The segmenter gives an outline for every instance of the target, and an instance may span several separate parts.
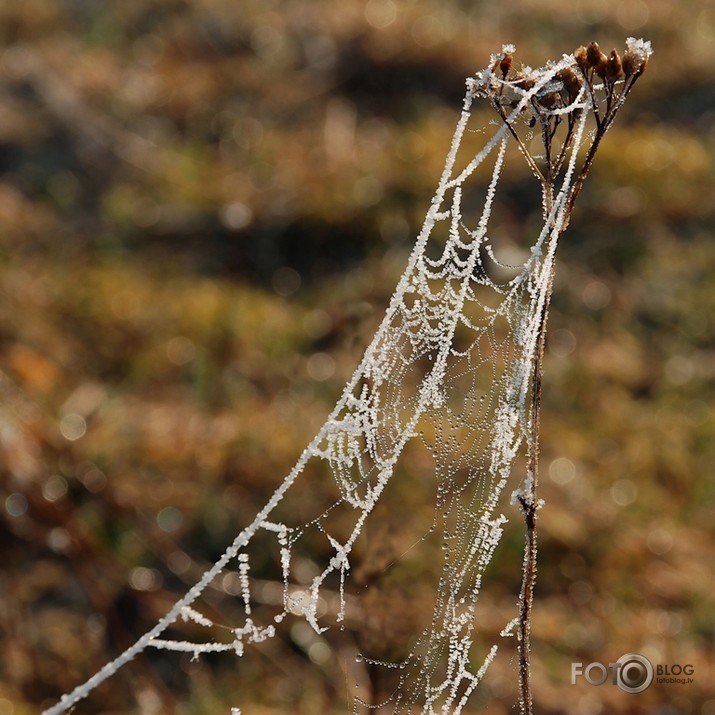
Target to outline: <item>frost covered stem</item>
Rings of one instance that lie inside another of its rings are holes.
[[[528,457],[527,462],[528,478],[525,493],[519,497],[519,501],[526,527],[522,581],[519,602],[520,607],[518,628],[519,650],[519,681],[520,707],[522,715],[533,715],[533,701],[530,682],[530,633],[531,613],[537,570],[537,536],[536,525],[539,447],[539,428],[542,391],[543,359],[549,303],[553,284],[550,282],[539,320],[536,350],[532,381],[531,410],[528,440]]]
[[[521,504],[527,526],[523,571],[522,589],[520,595],[519,636],[519,685],[521,714],[526,715],[533,715],[533,703],[530,680],[530,663],[529,659],[530,641],[530,626],[531,612],[536,575],[537,535],[535,526],[536,510],[536,503],[528,503],[526,499],[522,499]]]
[[[488,98],[523,153],[531,170],[541,183],[544,217],[551,234],[558,238],[567,228],[572,210],[589,172],[601,142],[635,83],[645,70],[652,50],[649,42],[628,38],[623,56],[614,49],[606,56],[595,41],[579,49],[543,74],[526,69],[515,73],[513,66],[512,47],[504,47],[501,56],[492,56],[492,69],[480,75],[481,81],[477,88],[478,93]],[[526,428],[527,454],[527,476],[524,489],[517,496],[526,526],[525,545],[518,622],[519,652],[519,695],[521,714],[533,715],[533,703],[530,678],[530,625],[537,569],[537,535],[536,531],[540,416],[542,392],[543,361],[548,311],[553,285],[551,275],[539,313],[532,375],[530,417]],[[529,128],[541,124],[543,146],[543,171],[520,136],[513,119],[522,112],[531,113]],[[577,121],[584,111],[591,112],[597,128],[573,183],[569,184],[577,156],[573,145],[584,126]],[[562,186],[567,192],[562,211],[554,215],[556,183],[570,154],[569,167],[564,176]],[[568,126],[558,151],[553,143],[555,135],[565,119]],[[507,116],[507,107],[513,111]]]

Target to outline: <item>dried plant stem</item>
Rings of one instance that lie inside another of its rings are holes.
[[[543,357],[545,346],[546,328],[552,284],[550,283],[539,320],[536,351],[532,381],[531,411],[528,438],[528,454],[527,467],[528,473],[527,488],[520,502],[526,525],[525,544],[521,589],[519,599],[520,606],[518,636],[519,664],[519,687],[521,714],[526,715],[533,715],[533,702],[530,679],[530,636],[531,614],[537,571],[537,543],[536,514],[538,507],[537,489],[538,485],[539,437],[543,368]]]
[[[524,490],[518,497],[526,528],[522,578],[519,600],[518,639],[519,681],[519,700],[522,715],[534,715],[530,671],[530,640],[531,618],[537,571],[537,532],[539,444],[539,432],[542,392],[543,362],[549,306],[553,287],[552,274],[538,320],[532,378],[530,419],[526,429],[527,451],[527,476]],[[568,226],[573,208],[592,166],[594,158],[604,136],[633,86],[646,67],[647,60],[629,48],[623,59],[632,66],[626,69],[620,92],[616,93],[616,84],[622,73],[621,59],[614,49],[609,61],[595,42],[587,48],[581,48],[573,54],[581,70],[596,127],[594,136],[565,202],[562,220],[552,227],[562,234]],[[541,124],[545,156],[545,170],[542,172],[514,128],[507,120],[501,105],[495,104],[498,112],[515,138],[531,169],[542,184],[544,219],[548,221],[553,220],[554,183],[561,171],[574,137],[575,113],[569,114],[567,133],[556,159],[552,159],[552,141],[560,122],[560,116],[551,117],[537,101],[531,101]],[[566,89],[583,86],[570,70],[560,74]],[[596,88],[604,90],[606,108],[600,113]],[[554,104],[565,101],[563,96],[554,100],[552,96],[548,101]],[[605,81],[597,87],[594,83],[597,75]],[[573,100],[575,89],[570,94]]]

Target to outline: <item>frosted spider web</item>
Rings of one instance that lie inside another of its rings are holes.
[[[371,615],[360,604],[361,589],[352,584],[356,544],[369,539],[367,530],[409,444],[423,446],[432,459],[433,516],[416,546],[436,542],[440,556],[431,612],[397,659],[377,657],[358,645],[352,650],[354,660],[391,674],[394,683],[377,698],[356,690],[349,698],[354,712],[462,713],[497,652],[498,643],[476,648],[477,607],[483,576],[504,531],[511,493],[523,495],[532,475],[516,467],[519,455],[530,449],[530,400],[539,326],[548,307],[558,239],[568,219],[567,202],[573,187],[578,153],[587,138],[586,123],[593,98],[583,87],[573,101],[553,113],[573,116],[573,140],[560,181],[544,199],[544,226],[516,263],[508,266],[490,221],[502,172],[516,144],[512,127],[528,120],[530,103],[546,92],[559,91],[557,72],[573,66],[574,56],[528,73],[533,82],[527,89],[496,75],[494,56],[490,68],[467,80],[466,95],[439,184],[411,254],[379,328],[331,414],[265,506],[193,588],[141,640],[44,713],[54,715],[68,709],[147,647],[200,655],[224,651],[243,657],[297,622],[307,623],[314,635],[350,632]],[[200,598],[211,584],[225,583],[230,576],[243,619],[239,623],[218,624],[201,609]],[[502,122],[477,111],[486,88],[507,84],[512,98]],[[317,486],[325,493],[324,506],[307,515],[300,494]],[[303,552],[319,553],[311,557],[312,573],[305,575]],[[192,641],[173,635],[181,627],[188,628]],[[503,636],[512,634],[516,620],[504,623]]]

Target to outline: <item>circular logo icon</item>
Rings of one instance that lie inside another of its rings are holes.
[[[651,685],[654,675],[654,670],[650,661],[645,657],[639,654],[632,653],[628,653],[620,657],[616,662],[621,665],[617,672],[617,684],[624,692],[631,693],[639,693],[644,691]]]

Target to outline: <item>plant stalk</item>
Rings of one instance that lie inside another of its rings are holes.
[[[552,283],[550,282],[539,320],[536,351],[532,381],[531,410],[528,439],[528,451],[527,468],[528,474],[526,494],[519,499],[526,526],[522,584],[519,599],[520,608],[518,633],[519,647],[519,683],[521,715],[533,715],[533,701],[530,678],[530,634],[531,616],[537,571],[537,536],[536,523],[538,504],[537,496],[539,451],[539,431],[542,396],[543,361],[549,305],[552,291]]]

